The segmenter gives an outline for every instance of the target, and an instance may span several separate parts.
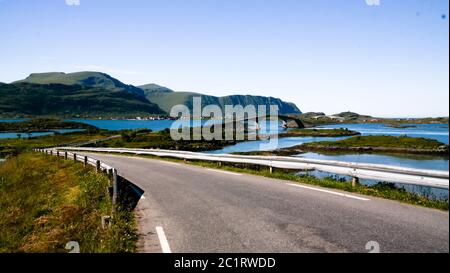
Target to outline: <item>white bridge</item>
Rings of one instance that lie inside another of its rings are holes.
[[[139,155],[151,155],[161,157],[167,157],[180,159],[216,162],[250,164],[255,165],[266,166],[271,169],[275,168],[295,170],[315,170],[353,177],[353,182],[356,183],[358,179],[367,179],[385,182],[424,186],[449,190],[449,171],[443,171],[407,168],[376,164],[356,163],[348,162],[321,160],[292,157],[264,156],[248,156],[221,154],[212,154],[170,150],[150,149],[107,148],[57,147],[47,151],[67,151],[117,153]]]

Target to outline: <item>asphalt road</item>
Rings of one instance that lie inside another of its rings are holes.
[[[279,180],[249,175],[231,173],[182,164],[140,158],[101,154],[83,153],[102,161],[118,169],[118,173],[146,191],[137,208],[139,231],[141,235],[140,249],[144,252],[153,252],[200,253],[217,252],[236,253],[249,252],[253,253],[304,252],[367,252],[366,247],[368,242],[378,242],[381,252],[449,252],[449,213],[431,209],[402,204],[397,202],[305,185],[294,184]]]

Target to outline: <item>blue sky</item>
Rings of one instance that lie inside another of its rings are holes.
[[[71,72],[85,70],[103,71],[129,84],[157,83],[178,90],[197,91],[219,96],[238,93],[279,97],[294,102],[304,111],[321,111],[330,114],[349,110],[370,115],[396,117],[449,116],[449,29],[447,0],[380,0],[380,6],[368,6],[365,0],[111,0],[80,0],[80,5],[67,5],[65,0],[0,0],[0,82],[9,82],[26,77],[29,73],[55,71]]]

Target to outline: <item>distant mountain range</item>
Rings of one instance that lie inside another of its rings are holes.
[[[271,105],[277,105],[279,109],[280,114],[301,114],[301,112],[295,104],[282,101],[281,99],[271,97],[267,97],[246,95],[234,95],[222,97],[218,97],[192,92],[175,92],[167,88],[152,84],[150,85],[138,86],[144,90],[146,98],[151,101],[157,104],[160,108],[169,113],[173,106],[181,104],[181,105],[185,105],[192,109],[193,99],[195,97],[201,97],[202,101],[202,106],[209,105],[219,105],[224,113],[225,105],[243,105],[244,107],[248,105],[263,105],[267,106],[267,111],[269,111]]]
[[[126,84],[104,73],[98,72],[81,72],[66,74],[57,71],[56,73],[42,73],[32,74],[25,79],[8,84],[0,83],[0,117],[18,117],[53,116],[95,118],[120,118],[155,115],[167,115],[174,105],[182,104],[192,107],[192,97],[201,96],[204,105],[209,104],[215,104],[223,107],[227,104],[236,105],[269,105],[273,104],[278,105],[281,114],[302,114],[295,104],[286,102],[276,98],[245,95],[237,95],[222,97],[216,97],[190,92],[176,92],[168,88],[154,84],[150,84],[137,87]]]
[[[49,84],[77,85],[79,85],[88,88],[99,88],[114,91],[124,91],[138,95],[144,96],[143,90],[138,88],[131,85],[127,85],[116,79],[112,77],[107,74],[99,72],[80,72],[72,73],[68,74],[60,72],[54,73],[42,73],[32,74],[25,79],[13,83]]]

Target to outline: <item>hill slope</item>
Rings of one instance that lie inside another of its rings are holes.
[[[15,82],[9,85],[0,85],[3,96],[0,100],[0,111],[2,116],[33,115],[51,115],[105,117],[133,117],[152,114],[160,114],[169,113],[174,105],[183,104],[192,109],[192,100],[194,96],[201,96],[203,105],[218,104],[224,111],[225,105],[240,105],[244,106],[255,105],[278,106],[280,114],[302,114],[295,104],[285,102],[277,98],[245,95],[237,95],[221,97],[210,96],[191,92],[175,92],[168,88],[155,84],[150,84],[137,87],[126,84],[104,73],[98,72],[79,72],[73,73],[51,72],[49,73],[35,73],[22,80]],[[56,109],[50,108],[57,102],[65,102],[64,106],[59,105]],[[35,103],[41,100],[42,95],[42,103]]]
[[[49,73],[35,73],[30,75],[26,79],[15,82],[16,83],[46,84],[54,84],[75,85],[79,85],[85,87],[106,89],[116,91],[125,91],[139,95],[144,97],[144,91],[131,85],[127,85],[116,79],[104,73],[98,72],[79,72],[66,74],[61,72],[51,72]]]
[[[143,97],[137,94],[118,89],[114,90],[109,90],[101,88],[85,87],[78,85],[46,84],[14,83],[16,84],[0,85],[0,114],[4,117],[17,117],[46,116],[104,118],[111,117],[127,117],[146,116],[154,114],[166,114],[155,104],[151,103]]]
[[[146,84],[148,85],[143,85],[138,87],[143,90],[146,94],[151,93],[170,93],[174,92],[174,91],[166,87],[161,86],[156,84]]]
[[[244,106],[251,105],[265,105],[268,107],[271,105],[278,105],[280,114],[301,114],[300,109],[295,104],[282,101],[281,99],[270,97],[243,95],[236,95],[221,97],[210,96],[198,93],[190,92],[174,92],[167,88],[163,91],[159,91],[154,88],[144,88],[147,86],[141,86],[145,93],[147,99],[157,104],[162,109],[169,114],[173,106],[180,104],[185,105],[192,109],[193,97],[198,96],[202,97],[202,106],[212,104],[219,105],[224,111],[225,105],[240,105]]]

